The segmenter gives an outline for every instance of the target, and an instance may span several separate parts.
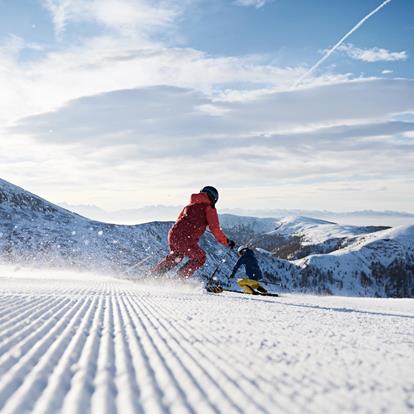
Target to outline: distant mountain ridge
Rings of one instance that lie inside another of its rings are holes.
[[[324,210],[282,209],[238,209],[220,208],[221,213],[240,216],[247,216],[259,218],[280,218],[288,216],[303,216],[316,218],[328,221],[351,225],[356,225],[393,226],[399,225],[414,224],[414,214],[409,212],[364,210],[347,212],[336,212]],[[183,206],[169,205],[150,205],[142,207],[130,209],[125,209],[114,211],[108,211],[93,205],[72,205],[64,203],[60,203],[61,206],[69,210],[90,218],[101,221],[112,222],[120,224],[134,224],[157,220],[169,221],[175,220]]]
[[[240,243],[247,243],[257,249],[257,255],[267,281],[280,284],[277,289],[329,294],[414,297],[414,226],[405,226],[389,229],[374,228],[365,226],[342,226],[332,222],[308,217],[287,217],[280,219],[234,216],[226,214],[220,218],[225,232]],[[140,277],[167,252],[166,237],[172,222],[152,222],[133,226],[112,224],[91,220],[69,211],[5,181],[0,179],[0,260],[7,263],[69,267],[109,273],[121,277]],[[201,242],[208,255],[206,266],[198,273],[198,277],[205,277],[211,274],[216,265],[223,260],[226,250],[214,240],[208,231]],[[224,284],[233,284],[227,278],[237,258],[234,251],[224,264],[219,276]],[[293,260],[285,260],[280,257],[288,257]],[[137,263],[144,263],[134,268]]]

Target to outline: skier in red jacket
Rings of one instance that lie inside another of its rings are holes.
[[[190,204],[183,208],[176,222],[168,233],[168,242],[170,250],[169,255],[158,264],[152,271],[153,273],[162,274],[170,270],[182,261],[184,257],[189,257],[188,262],[177,272],[181,277],[188,278],[197,270],[204,265],[206,258],[206,254],[198,244],[200,238],[208,227],[218,241],[225,246],[232,248],[235,246],[234,241],[228,239],[221,230],[215,205],[219,197],[217,189],[210,186],[206,186],[197,194],[192,194]]]

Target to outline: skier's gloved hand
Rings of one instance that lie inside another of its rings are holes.
[[[233,240],[227,239],[228,246],[231,250],[232,249],[234,248],[236,244]]]

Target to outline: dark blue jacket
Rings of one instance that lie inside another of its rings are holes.
[[[233,269],[232,274],[236,274],[240,266],[244,265],[245,269],[246,276],[251,279],[258,280],[262,279],[262,273],[257,260],[254,254],[253,250],[247,248],[245,252],[238,260],[236,264]]]

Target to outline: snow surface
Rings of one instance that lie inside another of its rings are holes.
[[[414,299],[379,299],[286,295],[280,298],[253,297],[229,293],[218,295],[204,293],[196,282],[177,282],[158,280],[135,282],[96,275],[46,270],[18,269],[0,266],[0,413],[142,413],[278,413],[408,413],[414,411]]]

